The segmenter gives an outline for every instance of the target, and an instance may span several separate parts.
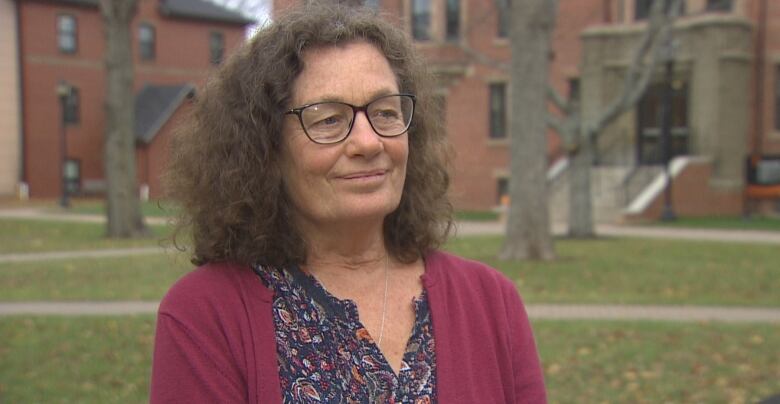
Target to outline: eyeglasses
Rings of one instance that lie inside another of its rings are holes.
[[[289,110],[286,114],[296,114],[307,137],[312,141],[319,144],[331,144],[340,142],[347,138],[351,132],[357,112],[362,111],[364,112],[372,128],[381,137],[393,137],[401,135],[407,131],[411,123],[415,107],[415,96],[410,94],[395,94],[382,96],[362,106],[357,106],[341,102],[321,102],[309,104]]]

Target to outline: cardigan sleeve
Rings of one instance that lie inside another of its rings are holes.
[[[158,317],[154,353],[150,397],[150,403],[241,403],[247,401],[246,392],[240,375],[233,366],[225,365],[229,359],[223,354],[228,352],[228,348],[215,346],[214,341],[207,341],[203,336],[187,327],[173,316],[161,312]]]
[[[507,297],[507,305],[512,346],[512,367],[514,371],[515,396],[518,403],[539,404],[547,403],[546,392],[539,358],[533,334],[525,308],[519,295],[513,286],[510,290],[506,291]]]

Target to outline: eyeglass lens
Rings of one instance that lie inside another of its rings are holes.
[[[343,140],[348,134],[354,118],[355,111],[351,105],[337,102],[326,102],[312,105],[303,109],[301,113],[301,119],[305,131],[312,140],[319,143],[333,143]],[[411,121],[413,110],[413,101],[411,97],[402,95],[393,95],[379,98],[366,105],[366,115],[371,125],[378,135],[388,137],[400,135],[406,131]]]

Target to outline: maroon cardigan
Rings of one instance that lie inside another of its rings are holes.
[[[223,264],[208,264],[186,275],[173,286],[161,303],[158,316],[151,384],[151,403],[281,403],[272,308],[273,294],[250,268]],[[546,393],[533,336],[525,311],[514,284],[497,271],[483,264],[467,260],[442,252],[434,252],[425,257],[425,273],[422,277],[423,286],[427,290],[435,341],[438,403],[546,403]]]

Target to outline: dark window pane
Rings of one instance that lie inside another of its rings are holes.
[[[143,24],[139,26],[138,36],[139,44],[139,51],[141,60],[155,60],[155,28],[148,24]]]
[[[220,32],[212,32],[210,35],[210,60],[212,65],[218,65],[222,62],[224,55],[224,35]]]
[[[414,39],[421,40],[430,40],[430,13],[431,9],[429,0],[412,0],[412,34]]]
[[[63,170],[65,185],[69,194],[77,194],[80,190],[81,173],[80,166],[80,160],[76,159],[67,159],[64,166]]]
[[[380,0],[364,0],[363,4],[364,6],[373,10],[379,10],[380,8]]]
[[[498,37],[502,38],[506,38],[509,33],[509,28],[510,16],[509,7],[511,7],[511,0],[503,0],[506,8],[505,10],[501,10],[500,8],[496,11],[497,15],[497,23],[498,21],[497,29],[497,33]],[[495,2],[496,5],[500,4],[500,0]]]
[[[66,124],[75,124],[79,123],[80,119],[80,94],[78,89],[73,87],[70,89],[70,93],[65,99],[63,109],[63,122]]]
[[[75,17],[71,15],[59,15],[57,20],[58,46],[61,53],[75,53],[77,49],[77,23]]]
[[[495,83],[490,85],[489,90],[489,96],[490,138],[506,138],[506,85],[503,83]]]
[[[635,21],[643,20],[648,18],[650,14],[652,6],[654,0],[635,0]],[[662,0],[664,3],[664,11],[669,12],[670,8],[675,2],[672,0]],[[680,5],[679,15],[684,15],[686,11],[686,3],[684,0]]]
[[[732,7],[732,0],[708,0],[706,6],[706,11],[731,11]]]
[[[459,36],[460,18],[460,0],[447,0],[446,5],[447,6],[446,13],[446,38],[449,40],[457,40]]]
[[[498,178],[496,186],[497,190],[497,197],[496,201],[498,205],[504,205],[502,200],[504,197],[508,197],[509,193],[509,183],[508,178]]]
[[[775,122],[775,129],[780,131],[780,64],[775,69],[775,86],[774,90],[775,106],[775,112],[774,116]]]
[[[635,20],[643,20],[649,18],[650,10],[653,0],[635,0]]]

